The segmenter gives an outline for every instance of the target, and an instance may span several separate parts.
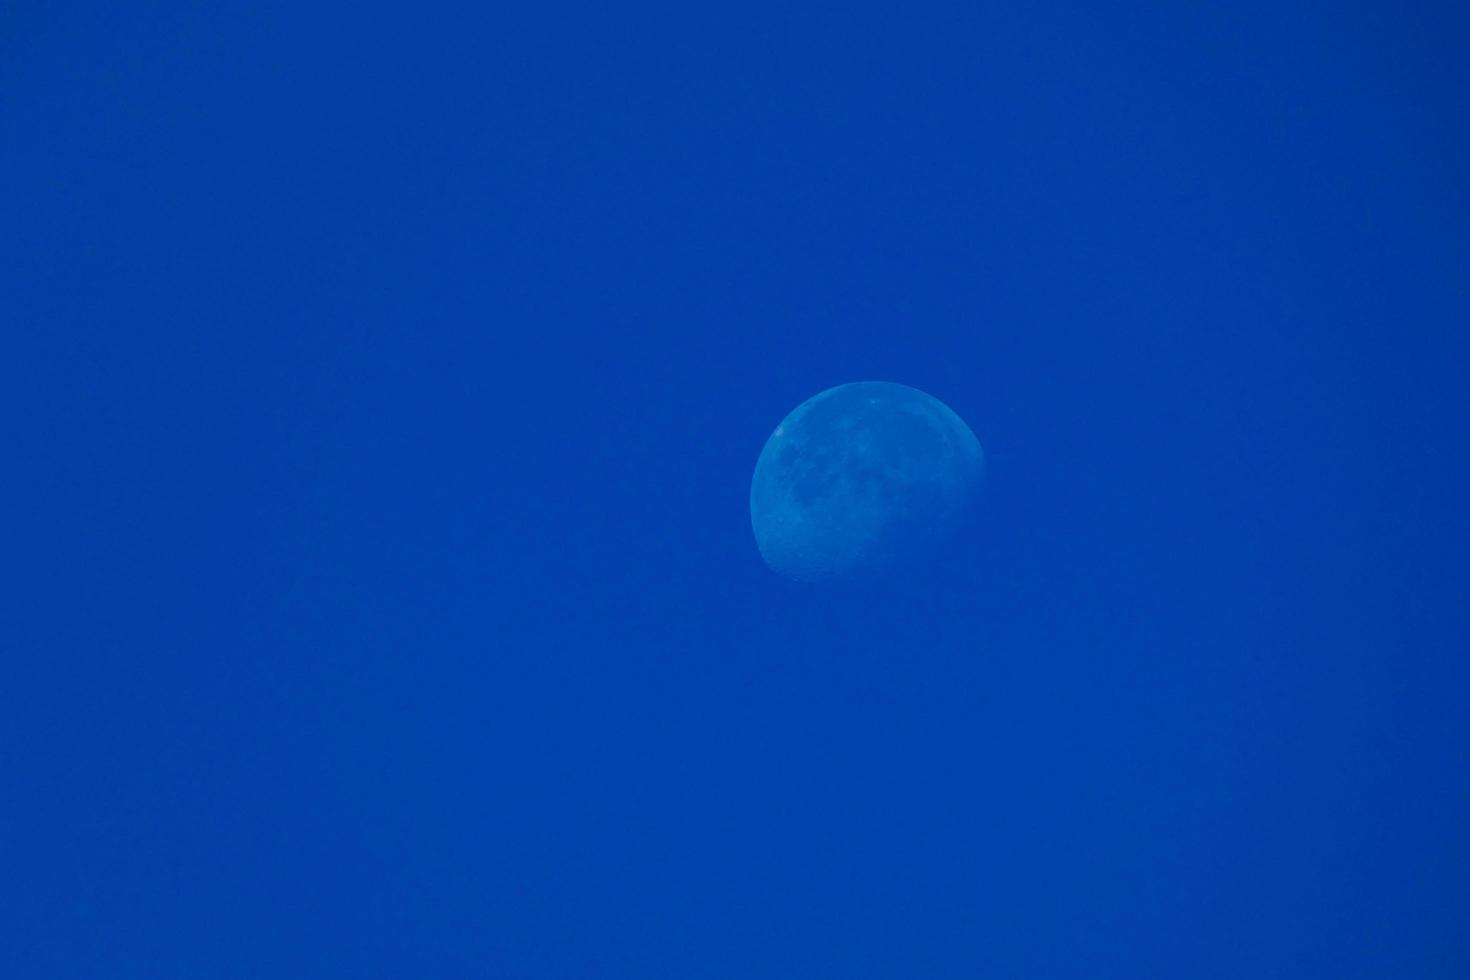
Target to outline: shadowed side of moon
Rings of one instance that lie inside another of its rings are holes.
[[[928,554],[956,531],[983,482],[984,453],[970,428],[942,402],[914,388],[888,382],[860,382],[830,388],[796,407],[771,434],[757,462],[751,488],[751,519],[757,545],[768,566],[787,578],[810,583],[841,583],[877,579]]]

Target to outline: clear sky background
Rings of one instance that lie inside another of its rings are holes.
[[[0,12],[0,426],[6,579],[0,601],[0,972],[9,977],[973,978],[1370,978],[1460,980],[1470,975],[1470,133],[1470,30],[1460,4],[575,4],[30,3]],[[753,545],[746,498],[756,454],[782,415],[819,389],[866,378],[916,385],[954,407],[985,444],[990,470],[980,523],[960,557],[861,598],[803,590],[768,573]]]

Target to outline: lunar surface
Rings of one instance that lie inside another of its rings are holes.
[[[770,568],[789,579],[812,583],[844,583],[880,578],[929,555],[958,529],[978,494],[985,470],[982,446],[964,421],[940,401],[917,389],[889,382],[860,382],[833,387],[800,404],[774,429],[757,461],[751,488],[751,521],[759,551]]]

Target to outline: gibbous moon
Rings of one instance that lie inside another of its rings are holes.
[[[757,460],[751,490],[751,521],[759,551],[770,568],[786,578],[809,583],[845,583],[879,578],[930,553],[958,528],[983,483],[984,451],[966,423],[943,403],[918,389],[887,382],[860,382],[833,387],[800,404],[773,431]]]

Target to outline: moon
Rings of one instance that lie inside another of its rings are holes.
[[[891,382],[857,382],[827,389],[799,405],[773,430],[756,463],[750,494],[751,522],[759,552],[772,571],[798,582],[829,584],[857,582],[883,577],[931,553],[957,530],[978,494],[986,467],[982,447],[966,423],[941,401],[917,389]]]

